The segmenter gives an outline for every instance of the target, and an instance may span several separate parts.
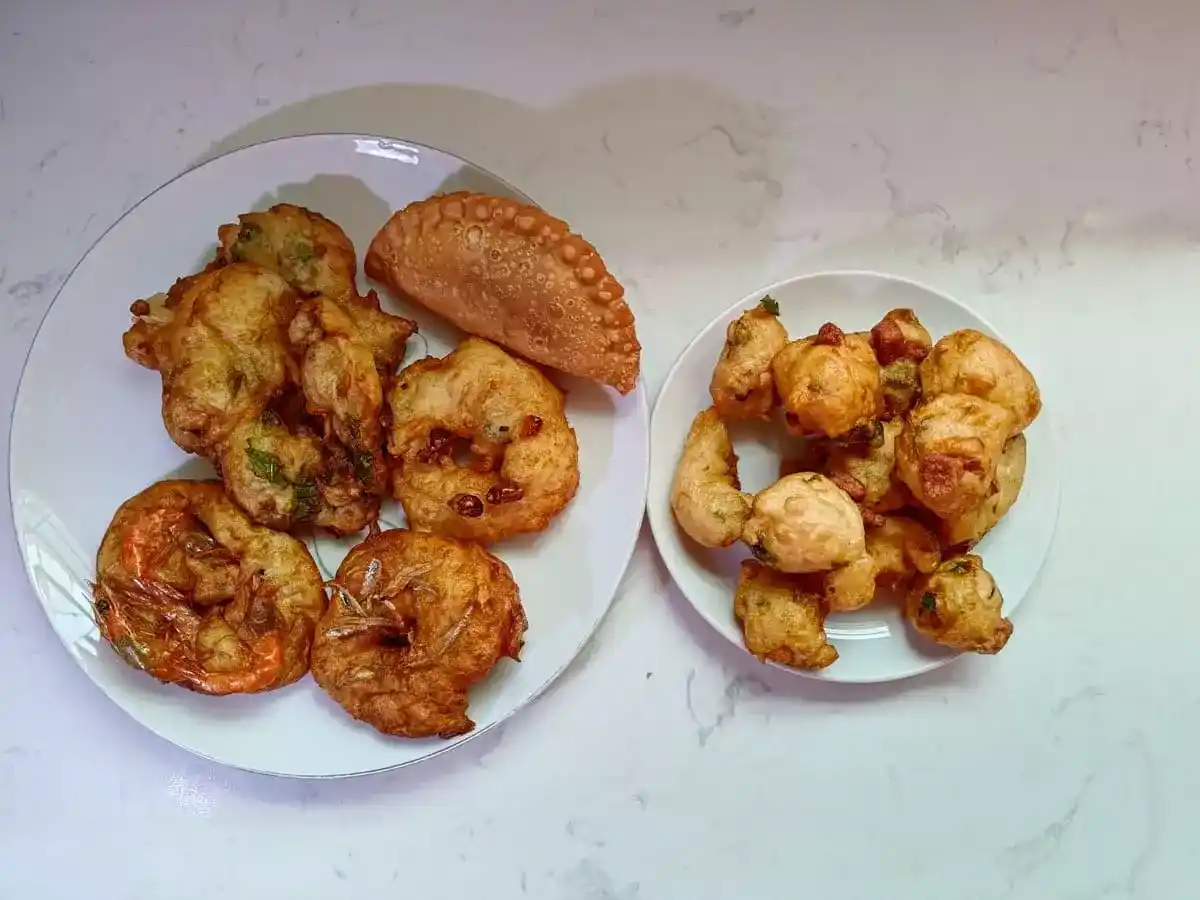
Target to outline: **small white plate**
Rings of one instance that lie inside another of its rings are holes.
[[[346,229],[361,258],[370,239],[394,209],[434,193],[465,189],[526,198],[493,176],[442,151],[395,140],[355,135],[315,135],[267,142],[218,158],[171,181],[133,208],[96,243],[68,278],[40,327],[20,384],[11,431],[10,485],[16,534],[30,579],[51,623],[72,656],[111,700],[156,734],[203,757],[244,769],[284,775],[326,778],[361,774],[413,763],[483,733],[509,717],[545,689],[579,652],[608,609],[633,550],[643,516],[648,468],[648,416],[644,387],[625,399],[608,389],[564,377],[568,418],[579,436],[581,484],[575,500],[544,534],[492,548],[514,571],[530,623],[521,663],[504,662],[470,695],[474,732],[454,741],[389,739],[352,720],[309,679],[266,695],[211,698],[160,684],[125,665],[97,636],[87,582],[94,577],[94,552],[114,512],[123,501],[160,478],[211,476],[211,469],[172,444],[161,421],[159,376],[128,361],[120,345],[131,301],[165,289],[178,277],[197,270],[213,256],[217,226],[245,211],[288,200],[324,213]],[[409,344],[407,360],[447,353],[460,337],[456,330],[422,310],[402,308],[381,291],[385,303],[419,321],[420,332]],[[325,575],[331,576],[352,541],[319,540],[313,550]],[[403,524],[403,512],[392,502],[383,511],[384,526]]]
[[[890,308],[911,307],[935,339],[956,329],[973,328],[999,338],[994,328],[963,305],[916,282],[870,272],[846,271],[814,274],[781,282],[750,295],[711,322],[678,357],[657,400],[651,421],[651,469],[648,508],[650,523],[662,558],[683,595],[714,628],[741,649],[744,641],[731,609],[739,562],[750,556],[743,545],[713,551],[696,545],[679,530],[668,505],[674,470],[693,417],[711,404],[707,388],[729,324],[768,293],[778,301],[781,319],[793,339],[815,333],[821,324],[830,320],[848,332],[870,329]],[[1027,473],[1020,498],[1001,523],[977,547],[1003,593],[1005,615],[1012,613],[1032,584],[1050,546],[1059,504],[1059,488],[1049,424],[1045,413],[1026,431],[1028,443]],[[799,673],[820,679],[843,682],[879,682],[904,678],[938,667],[957,655],[923,639],[906,626],[897,604],[879,602],[856,612],[831,615],[825,624],[828,636],[839,652],[839,659],[825,670]],[[732,427],[743,490],[756,492],[777,480],[781,449],[786,439],[781,429],[764,424]]]

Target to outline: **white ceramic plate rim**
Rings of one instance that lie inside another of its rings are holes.
[[[977,320],[994,334],[1002,335],[987,318],[965,303],[916,279],[868,269],[832,269],[815,271],[778,280],[766,286],[750,292],[711,319],[678,354],[659,391],[651,414],[650,433],[652,438],[661,403],[678,374],[685,359],[715,325],[756,304],[764,295],[778,292],[783,287],[818,278],[862,278],[901,283],[936,296],[958,308]],[[930,658],[901,674],[872,676],[839,676],[825,670],[794,669],[768,660],[762,664],[794,675],[832,683],[855,684],[876,684],[907,680],[941,667],[962,657],[964,653],[953,653],[942,657]],[[726,624],[718,620],[703,606],[693,601],[681,586],[675,570],[676,562],[661,549],[666,540],[660,529],[673,526],[670,515],[657,516],[650,510],[648,497],[647,514],[658,555],[672,576],[677,591],[698,614],[719,634],[749,656],[744,645],[732,640],[726,632]],[[1031,574],[1030,589],[1036,583],[1048,557],[1057,527],[1061,493],[1061,481],[1055,476],[1053,505],[1054,513],[1046,551]],[[1053,428],[1045,428],[1039,438],[1039,453],[1056,461]],[[670,469],[673,470],[678,451],[660,447],[659,454],[671,452]],[[1005,608],[1010,615],[1023,600],[1028,590]],[[650,472],[656,471],[655,449],[651,439],[650,456]]]
[[[642,457],[646,462],[641,485],[642,506],[637,528],[630,528],[631,536],[613,589],[601,612],[563,664],[504,716],[419,757],[355,772],[324,774],[306,774],[266,770],[218,759],[200,749],[172,738],[131,712],[85,666],[78,666],[113,705],[157,737],[198,757],[217,764],[252,773],[305,780],[333,780],[358,777],[398,770],[427,761],[464,746],[508,721],[540,698],[582,652],[606,618],[619,592],[636,549],[645,515],[650,475],[650,414],[644,377],[639,375],[635,395],[639,416],[645,423]],[[265,145],[290,142],[307,138],[338,138],[392,141],[442,154],[487,175],[516,195],[541,206],[525,192],[481,166],[436,146],[399,137],[355,132],[309,132],[252,143],[203,160],[181,171],[146,194],[107,227],[74,264],[43,313],[25,355],[9,415],[8,457],[9,519],[30,589],[50,622],[52,630],[69,657],[74,657],[65,635],[55,627],[46,601],[37,587],[24,542],[18,539],[15,502],[13,458],[14,420],[27,369],[43,327],[60,295],[80,267],[114,229],[153,196],[195,171],[224,158]]]

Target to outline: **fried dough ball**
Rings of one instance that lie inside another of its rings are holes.
[[[518,660],[527,624],[516,584],[507,565],[476,544],[404,530],[389,530],[366,539],[350,551],[339,567],[333,586],[334,599],[319,624],[312,652],[312,672],[317,683],[352,716],[389,735],[415,738],[436,736],[447,738],[470,732],[475,727],[468,715],[468,691],[489,674],[502,657]]]
[[[983,567],[981,558],[975,554],[953,557],[942,562],[933,573],[918,582],[909,593],[906,604],[906,616],[916,630],[937,643],[956,650],[992,654],[999,652],[1006,644],[1013,631],[1012,622],[1002,616],[1003,598],[991,575]]]
[[[900,359],[906,359],[920,362],[927,356],[933,345],[931,336],[911,309],[899,308],[889,311],[871,330],[871,344],[880,365],[886,366]]]
[[[830,455],[824,472],[857,503],[870,510],[881,512],[888,512],[904,506],[907,501],[906,491],[895,475],[896,439],[903,428],[903,422],[896,420],[877,422],[876,439],[870,443],[854,445],[833,444],[830,449]]]
[[[1026,466],[1026,439],[1022,433],[1006,441],[997,466],[995,477],[987,495],[982,503],[960,515],[946,520],[942,523],[943,537],[949,547],[970,547],[977,543],[1003,518],[1016,501],[1024,481]]]
[[[709,388],[714,407],[722,417],[733,420],[769,419],[775,396],[770,362],[788,342],[788,335],[778,316],[778,305],[770,298],[765,296],[761,305],[745,312],[728,326],[725,343],[711,380]]]
[[[861,334],[846,335],[835,324],[827,323],[813,336],[789,343],[774,358],[771,366],[776,388],[786,410],[786,418],[789,428],[799,434],[819,434],[836,438],[872,428],[880,410],[880,369],[866,336]]]
[[[686,534],[703,547],[728,547],[740,538],[750,513],[751,496],[741,491],[737,470],[737,459],[727,428],[715,409],[711,407],[697,414],[692,423],[676,468],[670,498],[671,508],[677,522]]]
[[[248,263],[238,263],[178,280],[166,295],[137,301],[130,308],[136,320],[123,338],[126,354],[138,363],[161,373],[163,386],[162,413],[166,429],[177,445],[187,451],[211,456],[237,422],[256,417],[290,379],[292,367],[285,334],[298,300],[287,282],[275,274]]]
[[[993,481],[999,457],[1011,428],[1012,416],[1003,406],[966,394],[940,394],[924,400],[910,413],[896,441],[896,463],[899,476],[920,503],[942,519],[959,516],[983,502]]]
[[[798,579],[775,571],[751,560],[741,562],[740,576],[734,599],[734,614],[742,628],[746,649],[758,659],[800,669],[818,669],[827,667],[837,660],[838,652],[827,640],[823,625],[827,611],[819,594],[802,589]]]
[[[200,693],[223,694],[266,691],[291,683],[306,673],[315,625],[326,605],[321,577],[306,547],[296,539],[253,524],[227,498],[219,482],[161,481],[121,505],[101,541],[97,559],[97,579],[93,586],[93,610],[101,635],[126,662],[162,682],[177,684]]]
[[[906,590],[919,574],[928,574],[934,570],[941,560],[941,547],[937,537],[919,522],[906,516],[890,515],[882,518],[881,524],[866,527],[866,550],[876,564],[876,580],[879,585],[895,590]]]
[[[760,561],[782,572],[801,573],[824,571],[859,559],[865,551],[864,527],[861,513],[847,494],[822,474],[808,472],[786,476],[756,495],[742,538]]]
[[[580,480],[577,437],[565,418],[563,393],[532,364],[511,356],[491,342],[469,336],[445,359],[426,358],[409,365],[396,376],[388,396],[393,420],[387,448],[397,462],[392,487],[413,529],[487,543],[524,533],[543,531],[574,496]],[[461,465],[456,456],[470,459]]]
[[[935,345],[921,366],[920,374],[924,396],[930,397],[941,394],[969,394],[995,403],[1009,410],[1013,417],[1008,437],[1015,436],[1029,426],[1039,414],[1041,407],[1040,393],[1033,376],[1013,352],[1001,342],[973,329],[964,329],[944,336]]]
[[[389,374],[403,358],[404,346],[416,327],[412,321],[382,312],[374,292],[365,297],[358,296],[356,284],[357,263],[354,247],[345,232],[335,223],[320,214],[299,206],[283,203],[261,212],[252,212],[241,215],[237,224],[222,225],[218,230],[218,263],[250,262],[281,275],[304,298],[322,295],[341,306],[355,324],[357,336],[370,350],[378,366]]]
[[[878,571],[877,564],[869,552],[864,552],[862,556],[844,565],[838,566],[820,575],[822,595],[830,612],[845,612],[859,609],[871,603],[875,597],[875,589]]]
[[[916,360],[902,358],[894,361],[881,368],[881,379],[882,417],[886,419],[897,419],[903,417],[921,399],[920,365]]]

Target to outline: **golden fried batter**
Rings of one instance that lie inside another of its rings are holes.
[[[1008,436],[1014,436],[1027,428],[1037,416],[1041,408],[1040,392],[1032,375],[1011,350],[1002,343],[976,330],[964,329],[944,336],[936,343],[920,369],[923,393],[927,397],[948,393],[969,394],[995,403],[1009,410],[1013,417]]]
[[[494,341],[537,363],[608,384],[626,395],[635,389],[640,367],[640,350],[633,316],[623,297],[623,288],[609,273],[594,247],[570,231],[567,224],[537,209],[506,198],[460,192],[415,202],[393,215],[374,238],[365,257],[365,272],[398,294],[413,299],[469,333]]]
[[[321,295],[338,304],[354,322],[356,338],[367,345],[380,369],[390,374],[403,358],[405,343],[417,327],[411,320],[383,313],[376,296],[359,297],[356,285],[357,264],[354,247],[346,234],[336,223],[304,207],[283,203],[261,212],[252,212],[241,215],[237,224],[222,225],[218,230],[218,263],[247,261],[279,274],[304,298]]]
[[[326,606],[321,577],[304,544],[291,537],[254,525],[229,501],[218,482],[162,481],[121,505],[103,538],[97,557],[97,578],[93,588],[93,610],[101,635],[126,662],[163,682],[177,684],[201,693],[224,694],[272,690],[297,680],[307,671],[315,624]]]
[[[819,575],[821,592],[830,612],[845,612],[859,609],[871,603],[875,597],[875,588],[878,571],[876,561],[867,551],[861,556],[845,565],[841,565]]]
[[[737,460],[727,428],[711,406],[694,418],[675,472],[670,499],[671,507],[676,520],[685,533],[702,546],[723,547],[731,545],[740,538],[750,511],[751,496],[741,491],[737,471]]]
[[[870,338],[878,363],[882,366],[887,366],[898,360],[905,359],[920,362],[927,356],[933,345],[931,336],[911,309],[899,308],[890,311],[871,329]]]
[[[866,552],[862,515],[849,496],[823,475],[809,472],[786,476],[756,495],[742,538],[760,561],[782,572],[799,573],[822,571],[857,560]]]
[[[881,379],[882,417],[886,419],[895,419],[903,417],[921,399],[920,365],[917,361],[901,357],[881,368]]]
[[[1006,644],[1013,631],[1012,622],[1002,615],[1003,598],[991,575],[984,569],[981,558],[977,554],[951,557],[941,563],[932,574],[918,582],[909,593],[906,604],[906,616],[916,630],[939,644],[956,650],[992,654],[999,652]]]
[[[714,407],[721,416],[732,420],[769,419],[775,400],[771,361],[788,342],[787,331],[778,319],[778,304],[771,297],[764,297],[759,306],[745,312],[728,326],[725,343],[711,380],[709,388]]]
[[[740,576],[734,599],[734,613],[742,628],[746,646],[750,653],[760,659],[799,669],[818,669],[827,667],[837,660],[838,652],[827,640],[823,625],[827,611],[819,594],[803,590],[798,579],[772,570],[751,559],[741,563]]]
[[[986,497],[982,503],[960,515],[943,521],[943,537],[949,547],[969,547],[974,545],[996,525],[1015,503],[1024,481],[1026,465],[1026,439],[1022,433],[1005,442],[997,467],[995,477]]]
[[[493,343],[477,338],[467,338],[445,359],[426,358],[409,365],[397,375],[388,394],[393,422],[387,450],[398,461],[392,485],[413,529],[489,543],[522,533],[543,531],[574,496],[579,482],[578,444],[565,416],[563,394],[535,366],[511,356]]]
[[[866,551],[876,563],[876,580],[880,585],[895,590],[906,590],[918,574],[927,574],[933,571],[941,560],[941,547],[937,537],[919,522],[906,516],[891,515],[883,517],[881,524],[866,527]]]
[[[776,388],[787,412],[786,418],[790,429],[799,434],[819,434],[831,437],[841,437],[872,428],[881,408],[880,369],[866,336],[859,334],[846,335],[835,325],[827,322],[816,335],[788,343],[774,358],[771,366]]]
[[[942,519],[959,516],[983,502],[993,481],[1000,454],[1011,429],[1012,415],[1007,409],[989,401],[966,394],[940,394],[923,401],[913,409],[896,441],[896,465],[900,477],[922,505]]]
[[[289,380],[292,367],[285,333],[296,307],[297,297],[286,281],[275,274],[248,263],[238,263],[178,280],[165,297],[137,301],[130,307],[136,321],[122,338],[128,357],[162,374],[164,423],[171,438],[185,451],[210,455],[239,421],[256,417]]]
[[[415,738],[435,736],[447,738],[469,732],[475,725],[468,716],[468,689],[488,675],[502,656],[518,660],[527,624],[516,584],[507,566],[478,545],[404,530],[390,530],[368,538],[350,551],[339,568],[334,583],[334,599],[319,624],[312,652],[312,672],[318,684],[353,717],[369,724],[384,734]]]
[[[865,508],[881,513],[898,509],[907,503],[907,493],[895,475],[896,439],[904,425],[896,419],[877,423],[875,439],[868,443],[848,445],[839,443],[832,444],[825,473],[854,500]]]

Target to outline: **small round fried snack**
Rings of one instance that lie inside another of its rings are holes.
[[[788,335],[778,316],[778,306],[772,298],[764,297],[759,306],[745,312],[727,327],[725,344],[712,376],[709,388],[714,407],[722,417],[733,420],[769,419],[775,399],[774,385],[771,370],[771,361],[788,342]]]
[[[1022,433],[1005,442],[997,467],[994,480],[985,499],[977,506],[960,515],[943,521],[942,534],[948,546],[960,549],[968,549],[982,539],[1007,513],[1015,503],[1023,485],[1026,467],[1026,439]]]
[[[179,279],[167,294],[134,302],[130,308],[135,320],[123,337],[126,355],[140,364],[162,373],[162,414],[168,434],[183,450],[210,456],[239,421],[257,416],[292,377],[294,368],[287,345],[287,327],[296,309],[297,297],[286,281],[276,274],[248,263],[238,263]]]
[[[389,530],[365,539],[345,556],[333,583],[333,601],[319,623],[312,653],[312,672],[318,684],[353,717],[386,734],[414,738],[437,736],[447,738],[470,732],[475,725],[468,716],[468,689],[488,675],[502,656],[518,660],[527,624],[517,587],[507,566],[476,544],[404,530]]]
[[[897,418],[908,412],[921,396],[919,364],[928,354],[933,345],[932,338],[911,309],[892,309],[871,329],[871,344],[881,368],[883,416],[889,419]]]
[[[750,513],[751,496],[741,491],[737,470],[737,459],[727,428],[715,409],[710,407],[694,418],[675,472],[670,498],[672,511],[678,524],[688,536],[704,547],[727,547],[739,540]]]
[[[907,590],[918,575],[931,573],[941,561],[941,546],[936,536],[916,520],[903,515],[891,515],[883,517],[881,524],[866,527],[866,551],[876,563],[876,580],[879,585],[895,590]]]
[[[982,502],[990,489],[1002,449],[1011,429],[1012,415],[1007,409],[987,400],[965,394],[939,394],[918,404],[909,414],[896,442],[896,465],[899,476],[920,503],[940,518],[947,519],[962,515]]]
[[[414,530],[489,543],[523,533],[543,531],[574,496],[580,480],[577,437],[565,418],[563,393],[532,364],[511,356],[495,344],[479,338],[466,338],[444,359],[428,357],[406,367],[395,378],[389,394],[392,422],[387,448],[398,464],[394,469],[393,490]],[[465,465],[455,459],[469,458]]]
[[[788,343],[772,360],[771,368],[776,388],[786,410],[788,428],[799,435],[817,434],[838,438],[872,428],[881,408],[880,368],[866,336],[862,334],[846,334],[833,323],[825,323],[816,335]]]
[[[976,555],[964,555],[946,559],[928,576],[917,583],[907,597],[906,616],[916,630],[937,643],[956,650],[992,654],[999,652],[1006,644],[1013,631],[1012,622],[1002,616],[1003,598],[991,575],[983,567],[981,558]]]
[[[159,680],[210,695],[269,691],[297,680],[307,671],[315,625],[327,605],[320,574],[306,547],[298,540],[251,523],[226,496],[219,482],[171,481],[159,482],[122,504],[102,539],[97,558],[97,577],[93,587],[93,610],[101,635],[126,662]]]
[[[946,335],[939,340],[921,365],[920,374],[924,397],[949,393],[968,394],[993,402],[1007,409],[1014,416],[1007,437],[1015,436],[1031,424],[1041,410],[1040,392],[1032,374],[1009,348],[999,341],[973,329],[963,329]]]
[[[747,650],[759,659],[798,669],[819,669],[827,667],[837,660],[838,652],[827,640],[823,625],[828,611],[819,593],[804,590],[799,580],[766,567],[752,559],[741,562],[739,582],[734,596],[734,613],[742,629]]]
[[[825,473],[854,500],[865,508],[882,513],[898,509],[907,503],[906,492],[895,474],[896,440],[904,425],[900,419],[877,422],[876,439],[868,443],[851,445],[836,443],[831,446]]]
[[[858,560],[865,552],[863,516],[850,497],[829,479],[818,473],[805,472],[786,476],[756,495],[742,537],[759,561],[782,572],[801,573],[823,571]]]
[[[844,565],[838,566],[820,575],[822,594],[830,612],[846,612],[856,610],[868,605],[875,599],[875,589],[878,572],[876,561],[867,551],[862,556]]]

